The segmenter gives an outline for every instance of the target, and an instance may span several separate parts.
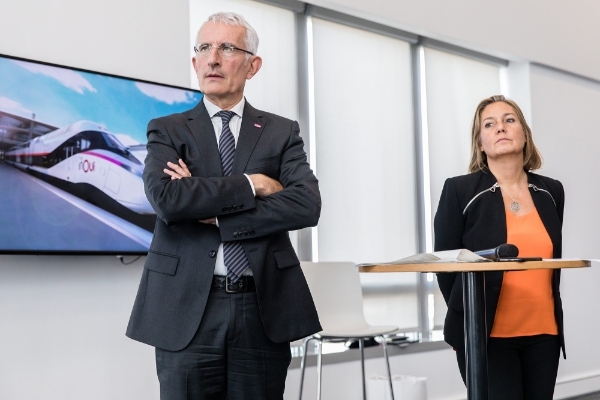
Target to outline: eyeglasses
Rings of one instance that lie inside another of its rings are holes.
[[[213,48],[217,47],[216,48],[220,55],[224,57],[230,57],[234,55],[236,51],[243,52],[254,56],[254,53],[234,46],[230,44],[221,44],[217,46],[212,45],[208,44],[197,44],[194,48],[195,53],[202,57],[206,57],[212,53]]]

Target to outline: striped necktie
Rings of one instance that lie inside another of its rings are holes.
[[[230,176],[232,172],[233,161],[235,152],[235,140],[230,128],[229,123],[232,117],[236,114],[232,111],[221,111],[216,114],[222,118],[222,131],[219,140],[219,149],[222,163],[222,167],[224,176]],[[232,282],[236,282],[243,273],[249,267],[249,263],[241,243],[238,241],[223,242],[224,261],[227,271],[227,275]]]

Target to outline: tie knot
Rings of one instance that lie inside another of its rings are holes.
[[[225,110],[218,112],[217,115],[221,117],[223,124],[228,124],[231,119],[236,113],[232,111],[223,111]]]

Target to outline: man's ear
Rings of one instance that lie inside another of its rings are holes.
[[[248,72],[246,78],[248,80],[252,78],[260,69],[262,65],[262,60],[260,56],[252,56],[250,60],[249,61],[249,67]]]

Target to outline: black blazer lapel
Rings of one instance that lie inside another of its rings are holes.
[[[239,174],[243,173],[250,157],[264,129],[266,122],[261,113],[246,102],[244,109],[240,131],[236,147],[232,170],[232,174]]]
[[[562,228],[558,214],[557,206],[554,198],[555,194],[551,194],[549,189],[538,175],[529,173],[528,176],[529,183],[545,191],[537,190],[531,188],[530,190],[533,201],[540,217],[549,235],[553,245],[553,254],[555,258],[561,258],[562,238]]]
[[[205,170],[206,176],[223,176],[222,165],[214,128],[210,117],[202,99],[197,106],[192,110],[188,118],[187,125],[195,140],[200,150],[204,162],[202,166]]]

